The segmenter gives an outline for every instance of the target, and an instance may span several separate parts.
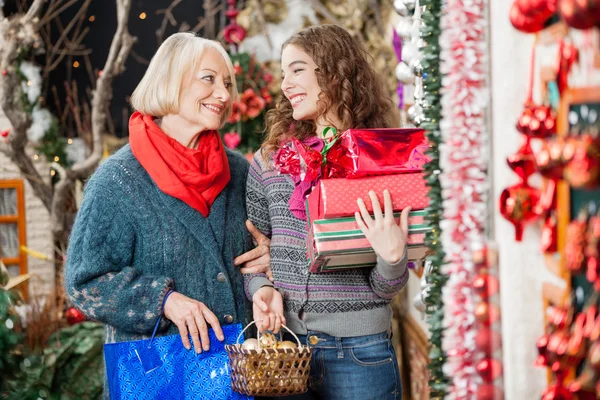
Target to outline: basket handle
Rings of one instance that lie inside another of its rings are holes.
[[[244,333],[251,325],[256,324],[257,321],[252,321],[241,331],[237,338],[236,344],[239,344],[240,339]],[[298,346],[302,346],[302,345],[299,339],[295,333],[291,331],[288,327],[283,324],[281,326],[287,330],[296,340],[298,344]],[[257,333],[258,339],[260,343],[260,330],[258,330]]]

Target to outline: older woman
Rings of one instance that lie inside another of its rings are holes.
[[[208,326],[212,327],[220,340],[224,339],[220,325],[244,322],[247,314],[242,276],[232,261],[249,251],[252,245],[245,223],[245,184],[248,168],[246,160],[240,155],[225,149],[217,131],[230,116],[232,100],[238,95],[231,60],[219,43],[187,33],[177,33],[168,38],[159,48],[131,99],[135,111],[129,122],[130,143],[104,162],[87,184],[83,202],[72,231],[65,274],[66,287],[70,300],[86,314],[107,325],[107,343],[148,338],[160,314],[164,313],[160,328],[161,334],[180,334],[185,347],[199,353],[209,349]],[[256,250],[241,259],[249,263],[265,253]],[[255,239],[260,242],[262,236],[254,229]]]

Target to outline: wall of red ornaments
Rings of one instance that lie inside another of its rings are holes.
[[[511,6],[510,21],[518,31],[536,34],[538,40],[532,50],[529,83],[523,111],[516,124],[523,140],[517,152],[506,161],[519,178],[519,182],[503,191],[499,203],[501,214],[515,226],[515,237],[518,242],[526,225],[533,222],[542,224],[540,244],[550,270],[566,281],[566,290],[549,284],[544,289],[545,333],[537,340],[538,356],[535,364],[549,369],[549,384],[542,394],[542,399],[600,399],[600,117],[600,83],[596,78],[600,69],[600,45],[598,29],[600,25],[600,0],[515,0]],[[555,41],[556,57],[551,66],[535,66],[536,49]],[[534,101],[533,85],[537,72],[541,75],[541,101]],[[539,174],[544,178],[542,186],[530,184],[530,175]]]

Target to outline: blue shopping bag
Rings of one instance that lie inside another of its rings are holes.
[[[151,339],[108,344],[104,344],[104,351],[110,397],[113,400],[151,400],[155,399],[176,400],[206,399],[211,400],[248,400],[254,397],[237,393],[232,390],[230,379],[230,369],[225,344],[235,344],[242,330],[241,324],[222,326],[225,339],[222,343],[217,339],[212,329],[209,329],[210,350],[198,354],[193,350],[186,350],[179,335],[173,335],[155,338],[156,331],[160,321],[160,317]]]

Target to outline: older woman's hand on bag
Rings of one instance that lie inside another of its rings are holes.
[[[173,322],[178,327],[184,347],[189,350],[191,347],[188,335],[191,335],[195,351],[200,354],[203,350],[208,351],[210,347],[210,341],[208,333],[208,324],[212,327],[218,339],[224,341],[224,335],[219,323],[218,319],[212,311],[203,303],[192,299],[174,291],[168,298],[164,308],[164,313],[165,317]]]
[[[243,274],[248,274],[265,273],[270,280],[273,281],[273,277],[270,267],[270,239],[256,228],[251,221],[247,220],[246,223],[246,227],[253,237],[256,247],[252,250],[241,255],[234,260],[234,265],[238,266],[242,265],[239,271]]]

